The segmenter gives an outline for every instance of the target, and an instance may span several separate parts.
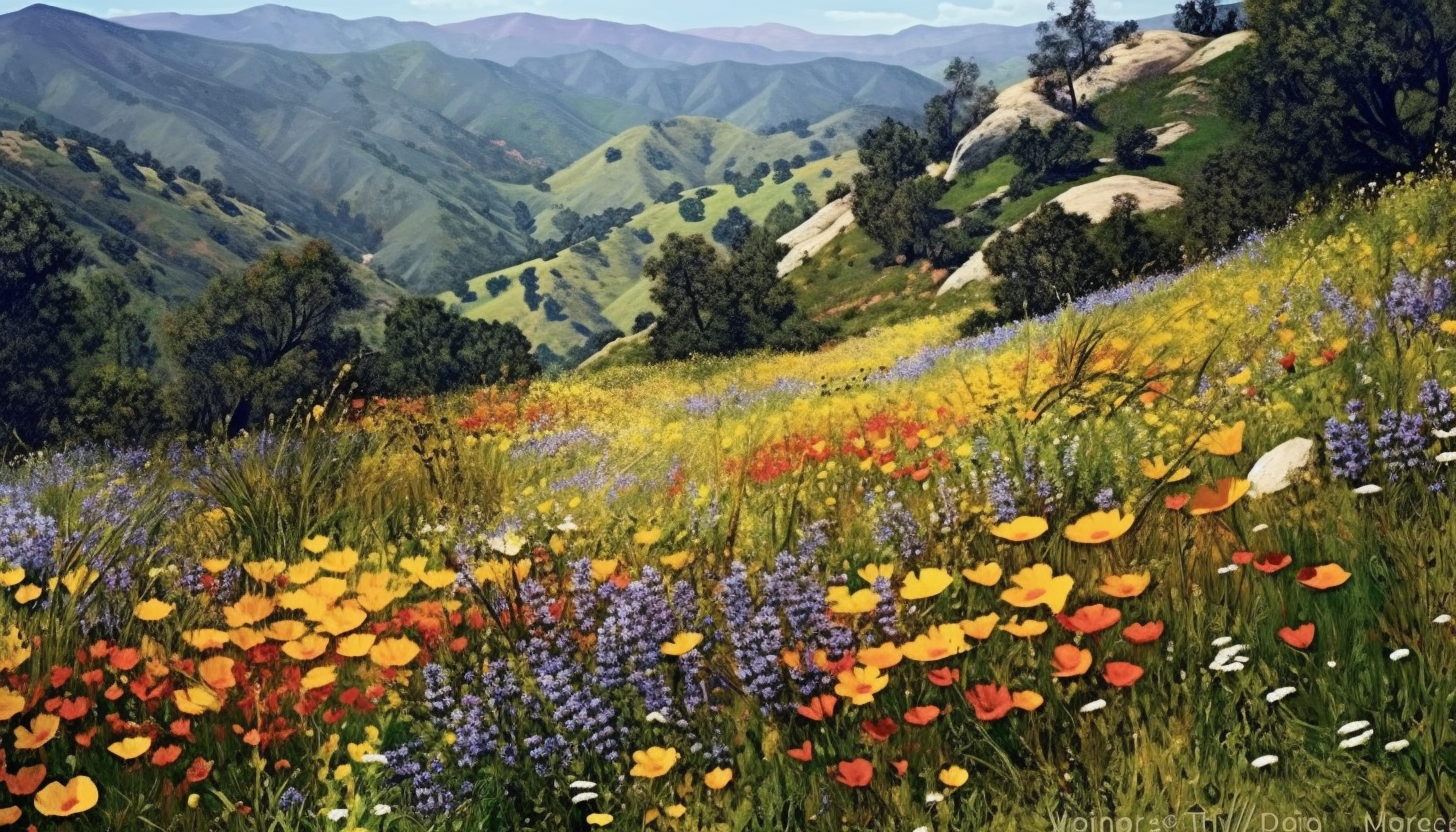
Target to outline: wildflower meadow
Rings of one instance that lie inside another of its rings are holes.
[[[804,355],[763,355],[606,369],[444,398],[379,400],[338,388],[301,403],[294,418],[227,441],[136,450],[84,447],[26,459],[0,474],[0,825],[46,830],[862,830],[1048,829],[1055,818],[1227,816],[1251,807],[1280,818],[1320,818],[1325,829],[1356,828],[1367,815],[1444,816],[1456,809],[1456,511],[1456,404],[1456,179],[1435,171],[1355,194],[1198,268],[1093,294],[1051,315],[957,340],[953,320],[932,315]]]

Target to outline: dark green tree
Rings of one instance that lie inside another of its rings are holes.
[[[1114,281],[1120,282],[1170,269],[1178,264],[1179,253],[1174,242],[1153,229],[1139,210],[1139,201],[1131,193],[1115,196],[1109,217],[1092,229],[1093,242],[1101,249]]]
[[[772,181],[776,184],[781,184],[787,181],[793,177],[792,169],[788,160],[782,159],[777,159],[772,164]]]
[[[679,214],[684,221],[691,223],[704,221],[706,217],[705,205],[702,200],[696,197],[690,197],[679,200],[678,205]]]
[[[35,194],[0,188],[0,452],[33,447],[56,436],[65,416],[76,350],[77,311],[83,302],[82,294],[67,282],[66,276],[80,266],[85,254],[76,236],[49,202]]]
[[[229,434],[245,429],[263,414],[287,414],[299,399],[324,386],[342,364],[360,350],[358,332],[338,329],[340,314],[363,305],[363,296],[347,262],[325,241],[311,240],[296,252],[273,250],[242,274],[225,275],[213,280],[196,300],[178,308],[163,320],[163,346],[174,375],[166,391],[170,408],[181,423],[200,430],[224,420]]]
[[[973,60],[955,57],[947,66],[942,76],[948,87],[944,93],[934,96],[927,102],[925,109],[925,132],[932,156],[937,159],[948,159],[953,152],[960,136],[973,129],[993,110],[996,91],[993,85],[979,83],[981,71],[979,65]]]
[[[1126,170],[1135,170],[1147,167],[1151,153],[1157,144],[1157,139],[1142,123],[1121,128],[1114,134],[1114,156],[1118,164]]]
[[[383,344],[371,367],[366,382],[383,395],[421,395],[442,393],[474,385],[488,385],[533,377],[541,371],[531,352],[531,344],[515,324],[467,319],[450,310],[444,302],[430,297],[403,298],[386,317]]]
[[[1178,31],[1203,37],[1219,37],[1237,31],[1240,27],[1239,11],[1235,8],[1221,10],[1215,0],[1187,0],[1176,7],[1174,15],[1174,26]]]
[[[1103,62],[1102,53],[1113,44],[1110,25],[1098,18],[1092,0],[1071,0],[1068,11],[1058,15],[1055,2],[1049,3],[1048,8],[1053,14],[1053,19],[1038,24],[1037,51],[1028,56],[1030,77],[1039,79],[1043,94],[1054,103],[1060,103],[1071,112],[1077,112],[1081,106],[1076,89],[1077,78]]]
[[[734,206],[729,209],[728,213],[715,224],[712,230],[712,238],[720,244],[735,249],[747,235],[753,226],[753,223],[738,206]]]
[[[773,207],[765,218],[763,225],[775,239],[780,237],[797,227],[810,216],[786,201],[781,201]]]
[[[1255,126],[1256,137],[1265,144],[1289,148],[1294,156],[1317,160],[1325,175],[1356,174],[1386,175],[1417,168],[1441,145],[1456,137],[1456,112],[1451,99],[1456,83],[1456,5],[1447,0],[1250,0],[1243,9],[1258,39],[1226,84],[1225,105],[1240,119]]]
[[[1063,303],[1109,285],[1112,273],[1103,251],[1093,242],[1090,219],[1085,214],[1069,214],[1057,202],[1049,202],[1025,221],[1018,231],[1000,235],[984,248],[986,263],[991,272],[1001,278],[992,291],[999,314],[1006,318],[1040,315],[1053,310]]]

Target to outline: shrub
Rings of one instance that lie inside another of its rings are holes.
[[[1114,137],[1114,156],[1120,166],[1128,170],[1136,170],[1148,166],[1151,152],[1157,145],[1157,138],[1143,125],[1139,124],[1118,129]]]

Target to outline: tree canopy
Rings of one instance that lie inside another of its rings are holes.
[[[368,387],[383,395],[422,395],[446,392],[468,386],[526,379],[537,375],[541,370],[531,352],[532,345],[516,325],[463,318],[454,312],[441,300],[430,297],[406,297],[385,318],[384,340],[367,376]]]
[[[1102,63],[1102,53],[1113,44],[1111,25],[1098,18],[1092,0],[1071,0],[1068,10],[1060,14],[1056,13],[1056,2],[1049,3],[1048,10],[1053,12],[1053,19],[1038,24],[1037,51],[1028,56],[1030,77],[1040,79],[1042,92],[1051,100],[1075,113],[1081,105],[1076,89],[1076,78]]]

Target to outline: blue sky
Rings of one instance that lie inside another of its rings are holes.
[[[1021,24],[1046,17],[1046,0],[824,0],[730,0],[616,0],[607,4],[598,0],[291,0],[278,0],[284,4],[354,18],[376,15],[441,23],[515,11],[526,11],[566,18],[592,17],[630,23],[644,23],[672,30],[709,26],[736,26],[775,21],[825,33],[860,34],[893,32],[915,24],[948,25],[981,22]],[[99,16],[158,11],[172,11],[205,14],[236,11],[263,0],[42,0],[56,5]],[[1176,0],[1103,0],[1097,4],[1101,16],[1109,19],[1142,18],[1171,12]],[[31,0],[0,0],[0,13],[27,6]]]

